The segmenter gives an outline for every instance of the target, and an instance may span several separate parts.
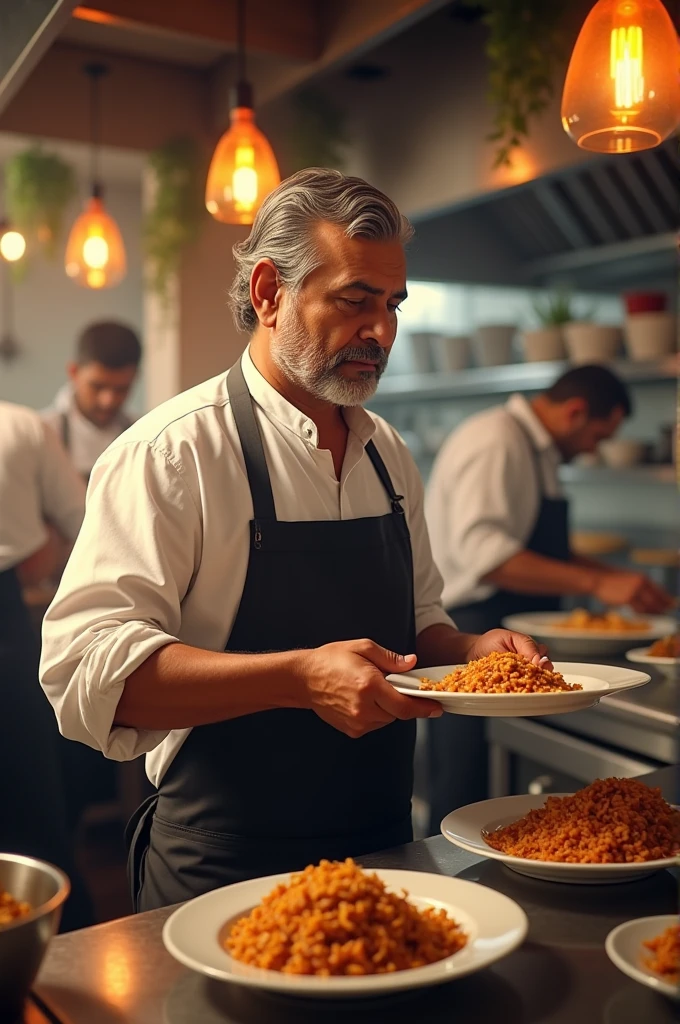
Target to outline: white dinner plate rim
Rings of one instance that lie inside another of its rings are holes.
[[[162,933],[163,942],[169,953],[188,968],[214,979],[258,989],[281,992],[294,996],[321,998],[353,998],[439,984],[476,972],[507,956],[522,944],[528,932],[528,919],[522,908],[511,898],[488,887],[446,875],[406,870],[373,868],[375,872],[393,889],[407,888],[413,899],[435,903],[459,914],[463,926],[471,924],[472,941],[457,953],[434,964],[384,975],[371,975],[355,978],[338,977],[330,978],[283,975],[279,972],[242,966],[240,971],[233,971],[234,960],[224,951],[225,967],[220,969],[202,961],[178,944],[173,933],[180,921],[195,911],[203,901],[208,906],[231,895],[236,898],[226,905],[219,915],[225,922],[246,912],[276,885],[290,879],[290,872],[233,884],[202,895],[178,907],[165,922]],[[496,905],[495,916],[502,911],[509,919],[503,935],[497,937],[497,949],[484,948],[484,930],[480,930],[473,908],[479,906],[479,890],[483,890],[485,905]],[[452,882],[461,904],[468,902],[470,910],[456,905],[454,897],[414,892],[414,887],[450,888]],[[239,905],[239,897],[251,891],[253,895]]]
[[[655,915],[630,920],[622,923],[610,931],[605,940],[605,950],[610,960],[623,974],[661,994],[668,996],[676,1001],[680,999],[680,986],[675,986],[641,967],[632,963],[625,957],[621,955],[616,947],[617,940],[626,932],[650,925],[650,937],[661,933],[674,922],[678,921],[678,915],[667,914],[665,915]],[[653,930],[658,927],[658,931]]]
[[[551,620],[562,616],[566,617],[569,613],[565,612],[535,612],[506,616],[502,621],[502,626],[509,629],[549,639],[583,641],[588,639],[599,642],[610,640],[615,642],[628,641],[635,642],[639,640],[656,639],[675,629],[674,619],[667,616],[646,616],[647,621],[657,624],[645,630],[616,631],[612,630],[589,630],[565,629],[551,624]]]
[[[647,664],[668,667],[680,666],[680,657],[655,656],[649,654],[650,647],[641,647],[627,651],[625,656],[631,663],[640,664]]]
[[[557,698],[579,703],[587,702],[590,697],[598,699],[647,684],[651,679],[649,673],[638,670],[580,662],[569,662],[555,661],[553,664],[556,670],[567,676],[585,677],[602,683],[602,688],[573,691],[556,691],[548,693],[487,694],[421,690],[416,685],[423,676],[447,674],[463,666],[457,665],[432,667],[412,670],[406,673],[392,673],[385,678],[402,693],[448,703],[498,703],[508,701],[529,701],[536,704],[544,699],[551,701]],[[603,672],[614,672],[622,676],[619,681],[597,676]]]
[[[569,863],[557,861],[542,861],[508,855],[489,846],[484,840],[480,828],[479,837],[471,840],[446,830],[445,824],[449,819],[473,808],[498,803],[505,803],[509,807],[512,802],[526,809],[517,811],[517,820],[534,807],[541,806],[549,796],[561,797],[575,795],[566,793],[536,795],[524,794],[493,798],[464,806],[451,812],[442,819],[440,830],[447,840],[467,852],[501,862],[509,867],[526,869],[527,865],[538,873],[589,876],[599,875],[612,877],[617,875],[653,873],[676,865],[679,857],[664,858],[642,862],[606,864],[588,863]],[[513,811],[508,810],[506,814],[502,813],[490,815],[491,820],[510,818]]]

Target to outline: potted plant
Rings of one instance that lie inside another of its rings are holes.
[[[27,241],[39,245],[47,256],[52,258],[56,255],[66,209],[77,194],[76,178],[72,167],[57,155],[46,151],[38,145],[17,154],[9,159],[5,165],[6,206],[8,215],[14,227],[26,237]]]
[[[566,351],[563,327],[573,319],[570,296],[562,292],[556,292],[534,302],[533,306],[535,314],[541,326],[536,329],[522,332],[522,342],[525,359],[529,362],[538,362],[562,360],[566,358]]]

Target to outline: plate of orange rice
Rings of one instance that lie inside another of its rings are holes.
[[[594,706],[604,697],[648,683],[651,677],[647,672],[597,664],[562,662],[534,664],[517,652],[494,652],[466,664],[421,669],[417,667],[408,673],[387,675],[387,679],[400,693],[437,701],[447,713],[491,717],[513,717],[550,715],[582,710]]]
[[[517,873],[545,881],[582,884],[606,884],[633,880],[676,865],[680,854],[680,809],[665,801],[659,788],[647,786],[642,780],[612,777],[597,780],[572,794],[533,795],[526,794],[490,799],[459,808],[445,817],[441,824],[441,832],[454,845],[479,856],[499,861]]]
[[[437,874],[388,869],[364,870],[351,859],[340,862],[322,861],[297,873],[276,875],[241,882],[204,894],[179,907],[164,923],[163,942],[173,957],[194,971],[225,982],[302,997],[363,997],[440,984],[475,972],[508,955],[522,943],[529,927],[524,911],[505,895],[475,883]]]
[[[624,974],[663,995],[675,1000],[680,1000],[680,920],[677,914],[653,916],[626,922],[613,929],[606,938],[605,949],[610,959]]]

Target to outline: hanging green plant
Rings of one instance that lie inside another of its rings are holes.
[[[28,241],[38,245],[49,258],[56,257],[66,209],[77,193],[76,178],[73,168],[56,154],[47,152],[40,146],[34,146],[10,158],[5,165],[6,209],[12,225],[24,235]]]
[[[151,152],[148,159],[155,176],[155,186],[153,202],[144,219],[144,247],[148,262],[148,283],[151,291],[166,299],[169,282],[179,268],[183,249],[198,237],[206,213],[203,196],[207,165],[199,145],[191,138],[180,138],[171,141]]]
[[[293,100],[294,116],[290,142],[296,170],[311,166],[326,167],[342,170],[345,164],[344,148],[349,142],[344,111],[327,96],[317,89],[307,88],[296,93]]]
[[[511,165],[511,153],[529,135],[529,121],[545,109],[554,94],[556,65],[564,58],[566,41],[564,27],[565,16],[570,6],[569,0],[482,0],[486,10],[483,19],[489,30],[485,51],[490,64],[488,99],[494,110],[494,129],[489,138],[498,143],[494,166]]]

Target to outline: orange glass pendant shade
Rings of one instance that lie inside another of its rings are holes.
[[[105,210],[100,196],[95,194],[89,199],[84,210],[76,220],[71,230],[66,248],[65,267],[67,275],[80,285],[94,289],[112,287],[121,281],[126,271],[126,259],[124,246],[118,226]]]
[[[566,132],[581,148],[604,153],[629,153],[658,146],[680,124],[680,46],[676,30],[662,0],[599,0],[589,14],[581,30],[571,57],[562,98],[562,123]]]
[[[231,110],[231,127],[221,138],[214,152],[207,177],[205,200],[208,211],[219,221],[232,224],[251,224],[264,198],[277,187],[281,180],[277,162],[269,142],[256,125],[252,108],[238,106]]]

